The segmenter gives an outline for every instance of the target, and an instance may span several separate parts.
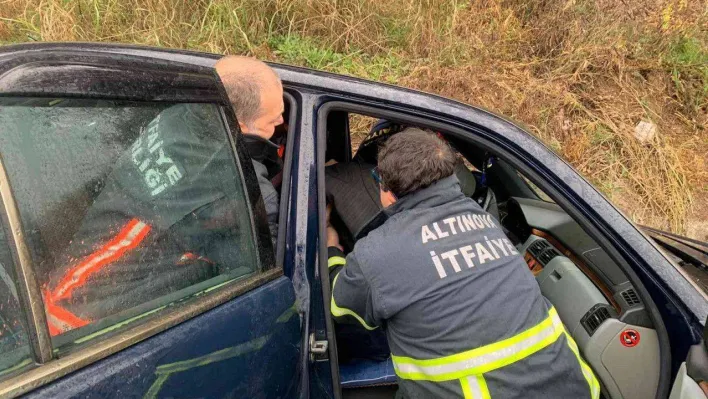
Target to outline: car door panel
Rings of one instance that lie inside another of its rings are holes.
[[[300,334],[299,318],[294,307],[295,298],[289,279],[281,276],[270,282],[207,312],[129,348],[93,364],[26,395],[29,398],[57,398],[61,397],[112,398],[141,397],[145,398],[182,397],[285,398],[294,396],[298,386],[297,359],[299,352],[298,346],[285,343],[298,343]]]

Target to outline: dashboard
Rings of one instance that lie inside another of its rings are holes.
[[[633,287],[619,267],[570,216],[554,203],[522,198],[512,198],[500,205],[500,222],[508,232],[510,238],[524,256],[529,270],[535,277],[543,294],[555,307],[568,332],[577,343],[584,357],[589,363],[601,381],[606,396],[615,399],[645,398],[655,396],[659,374],[659,349],[658,338],[642,302]]]

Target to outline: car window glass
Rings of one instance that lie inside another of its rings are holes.
[[[0,221],[0,379],[8,376],[19,369],[32,363],[27,332],[23,314],[19,299],[15,269],[2,221]]]
[[[542,190],[527,178],[519,172],[517,170],[517,173],[532,191],[543,201],[555,203],[551,197],[550,197]]]
[[[251,274],[257,270],[257,256],[249,209],[240,170],[233,154],[219,106],[208,104],[129,103],[99,100],[0,98],[0,152],[7,168],[42,290],[50,332],[56,345],[81,341],[140,318],[186,297],[228,280]]]

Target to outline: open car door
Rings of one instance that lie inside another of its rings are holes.
[[[299,389],[298,365],[301,337],[293,287],[275,263],[263,202],[250,158],[244,149],[235,115],[214,69],[134,55],[117,54],[87,46],[87,50],[6,48],[0,55],[0,192],[3,202],[0,253],[1,300],[0,313],[0,397],[28,394],[34,397],[295,397]]]

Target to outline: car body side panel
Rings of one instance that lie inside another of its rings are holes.
[[[299,373],[297,366],[300,349],[300,321],[294,306],[295,298],[289,278],[281,277],[233,300],[177,326],[26,395],[29,398],[151,398],[174,397],[288,398],[297,396]]]

